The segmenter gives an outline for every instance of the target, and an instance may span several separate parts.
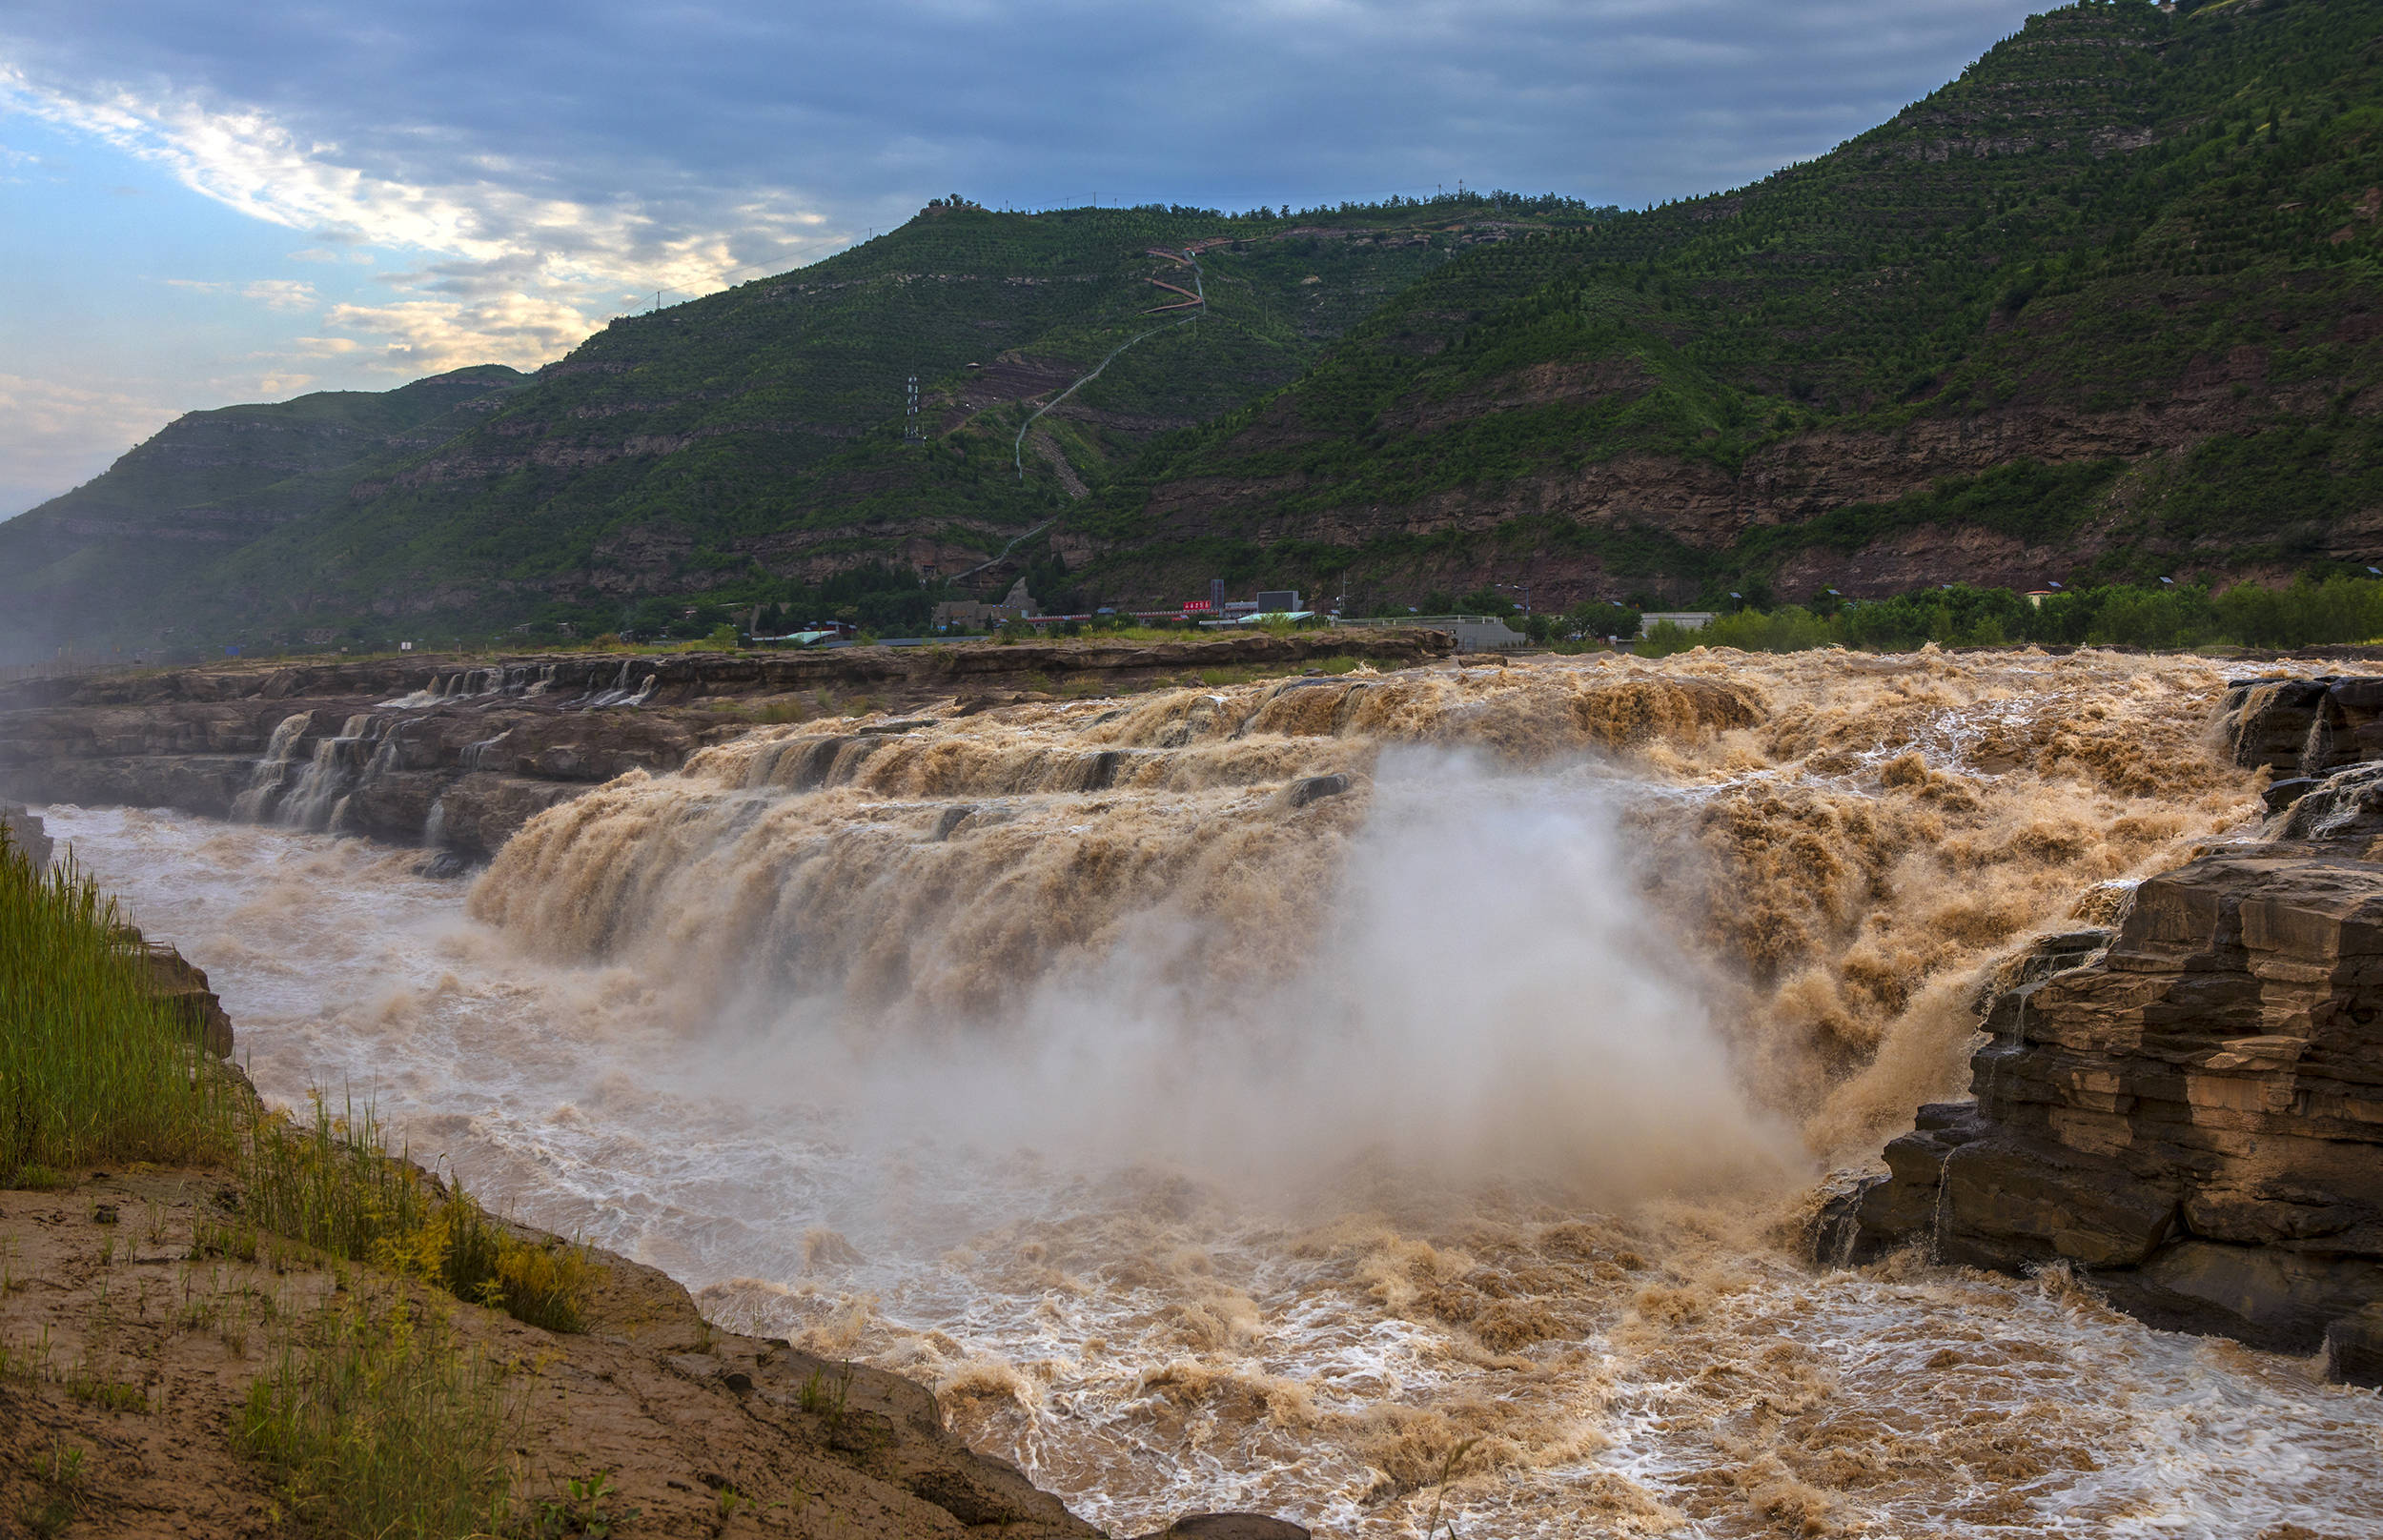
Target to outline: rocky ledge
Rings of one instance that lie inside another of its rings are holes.
[[[1980,993],[1986,1040],[1972,1059],[1972,1102],[1921,1107],[1914,1130],[1886,1146],[1888,1172],[1848,1190],[1823,1210],[1815,1244],[1831,1261],[1860,1262],[1916,1243],[1941,1261],[2009,1270],[2066,1261],[2124,1308],[2155,1326],[2221,1334],[2282,1352],[2327,1351],[2332,1373],[2357,1383],[2383,1383],[2383,763],[2362,763],[2310,780],[2253,841],[2224,845],[2142,883],[2114,929],[2052,936],[2004,966]],[[2235,691],[2225,724],[2245,762],[2271,763],[2289,745],[2297,770],[2314,731],[2333,736],[2313,752],[2316,769],[2365,723],[2328,719],[2326,708],[2352,681],[2317,681],[2313,691]]]
[[[629,770],[674,770],[698,749],[771,721],[951,699],[961,711],[1068,693],[1117,693],[1225,669],[1284,670],[1353,656],[1403,666],[1452,655],[1455,639],[1443,631],[1351,630],[1195,638],[1153,644],[1094,640],[852,648],[805,653],[573,654],[490,659],[230,666],[0,684],[0,790],[28,800],[170,807],[206,815],[346,832],[444,850],[457,861],[485,859],[531,816]]]

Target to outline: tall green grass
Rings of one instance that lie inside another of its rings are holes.
[[[116,903],[69,861],[40,875],[0,830],[0,1185],[51,1185],[69,1169],[105,1160],[231,1164],[242,1194],[239,1226],[211,1226],[213,1247],[254,1256],[258,1231],[289,1238],[335,1257],[381,1266],[555,1331],[583,1330],[584,1306],[600,1269],[585,1246],[526,1241],[494,1220],[463,1191],[439,1192],[411,1162],[389,1153],[369,1107],[336,1117],[318,1097],[307,1123],[266,1112],[210,1067],[180,1019],[151,991],[146,961],[128,946]]]
[[[242,1146],[238,1168],[244,1219],[256,1228],[290,1237],[338,1258],[371,1264],[443,1289],[462,1300],[504,1310],[528,1324],[565,1333],[584,1329],[584,1307],[599,1267],[585,1246],[524,1241],[499,1223],[460,1187],[441,1196],[411,1161],[387,1154],[385,1138],[369,1105],[335,1115],[318,1096],[310,1121],[295,1122],[276,1116],[261,1117]]]
[[[232,1147],[233,1102],[225,1077],[209,1072],[184,1023],[150,991],[146,962],[127,946],[116,904],[68,859],[38,874],[28,857],[0,831],[0,1185],[48,1185],[59,1171],[99,1161],[193,1162],[221,1157]]]
[[[504,1370],[457,1338],[452,1323],[400,1301],[355,1300],[320,1319],[317,1341],[286,1345],[275,1367],[253,1381],[235,1430],[246,1450],[278,1468],[293,1505],[316,1532],[347,1540],[439,1540],[509,1531],[512,1472],[505,1454],[522,1422],[519,1399],[505,1384]]]

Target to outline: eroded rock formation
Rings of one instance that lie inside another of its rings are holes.
[[[2062,1260],[2085,1271],[2123,1307],[2158,1326],[2225,1334],[2265,1348],[2304,1353],[2327,1346],[2335,1373],[2371,1384],[2383,1379],[2383,764],[2358,764],[2317,780],[2253,841],[2224,845],[2142,883],[2114,931],[2048,937],[1993,979],[1980,999],[1987,1040],[1971,1060],[1973,1102],[1922,1107],[1914,1130],[1887,1145],[1889,1171],[1834,1204],[1819,1244],[1856,1262],[1916,1242],[1941,1260],[2014,1270]],[[2322,769],[2361,733],[2370,680],[2238,684],[2223,722],[2243,762]]]
[[[46,870],[52,851],[52,842],[47,834],[42,821],[20,803],[0,802],[0,836],[4,836],[8,843],[27,854],[36,874]]]
[[[153,806],[425,844],[466,860],[485,858],[535,814],[630,770],[675,770],[699,749],[749,731],[758,720],[787,720],[857,709],[951,700],[961,712],[1082,688],[1110,692],[1218,668],[1281,668],[1349,656],[1405,665],[1449,655],[1454,638],[1436,631],[1334,630],[1281,636],[1252,634],[1152,643],[1098,641],[855,648],[826,652],[545,656],[475,664],[383,661],[176,670],[143,676],[25,681],[0,688],[0,787],[30,800]]]

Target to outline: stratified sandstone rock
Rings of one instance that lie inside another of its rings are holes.
[[[187,961],[171,945],[143,940],[138,948],[147,966],[151,990],[168,1006],[207,1052],[227,1060],[234,1049],[234,1030],[204,970]]]
[[[1000,685],[1071,683],[1126,689],[1214,667],[1281,666],[1351,656],[1412,664],[1453,653],[1454,638],[1437,630],[1349,630],[1198,637],[1158,643],[1090,640],[774,653],[642,655],[574,654],[468,667],[427,661],[190,669],[132,678],[41,679],[0,685],[0,788],[34,800],[146,806],[350,832],[484,860],[535,814],[633,769],[658,773],[679,768],[697,750],[751,729],[753,700],[811,714],[860,700],[880,709],[960,698],[963,707],[1050,697]]]
[[[208,1053],[228,1061],[234,1047],[234,1030],[204,970],[192,963],[169,943],[152,941],[132,925],[118,926],[115,939],[142,965],[150,990]]]
[[[2383,677],[2249,678],[2230,681],[2219,725],[2235,763],[2248,767],[2270,766],[2280,776],[2308,780],[2354,763],[2383,759]]]
[[[2332,1342],[2340,1371],[2370,1382],[2383,1374],[2383,1332],[2367,1310],[2383,1300],[2383,861],[2369,859],[2368,843],[2383,831],[2383,766],[2363,766],[2334,775],[2274,821],[2266,841],[2223,847],[2143,882],[2106,951],[2082,952],[2089,935],[2048,939],[1985,1001],[1988,1043],[1972,1058],[1975,1103],[1922,1107],[1914,1130],[1887,1146],[1889,1172],[1838,1204],[1833,1243],[1852,1261],[1918,1242],[1942,1260],[2013,1270],[2062,1259],[2087,1271],[2120,1306],[2159,1326],[2222,1333],[2263,1347],[2305,1353]]]

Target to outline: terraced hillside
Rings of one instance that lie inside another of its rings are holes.
[[[1416,278],[1473,246],[1587,222],[1593,213],[1565,199],[1467,198],[1277,214],[1154,208],[1005,214],[941,198],[903,228],[814,266],[610,325],[535,377],[471,370],[387,395],[327,395],[186,416],[87,486],[0,527],[0,592],[20,650],[35,641],[155,641],[167,624],[205,634],[518,618],[554,602],[603,605],[642,594],[702,592],[728,582],[804,583],[862,563],[961,568],[1098,486],[1153,433],[1195,424],[1290,381],[1333,339]],[[1022,420],[1118,346],[1161,326],[1035,426],[1020,480],[1012,449]],[[906,438],[906,383],[919,379],[926,443]]]
[[[2383,558],[2383,397],[2372,389],[2383,370],[2383,7],[2371,0],[2236,0],[2168,11],[2125,0],[2074,6],[2035,19],[1943,90],[1825,156],[1746,188],[1469,255],[1428,274],[1287,391],[1158,444],[1073,523],[1098,556],[1086,579],[1118,592],[1162,592],[1212,571],[1389,597],[1527,581],[1545,598],[1889,592],[1959,579],[2030,588],[2055,578],[2275,573]]]

